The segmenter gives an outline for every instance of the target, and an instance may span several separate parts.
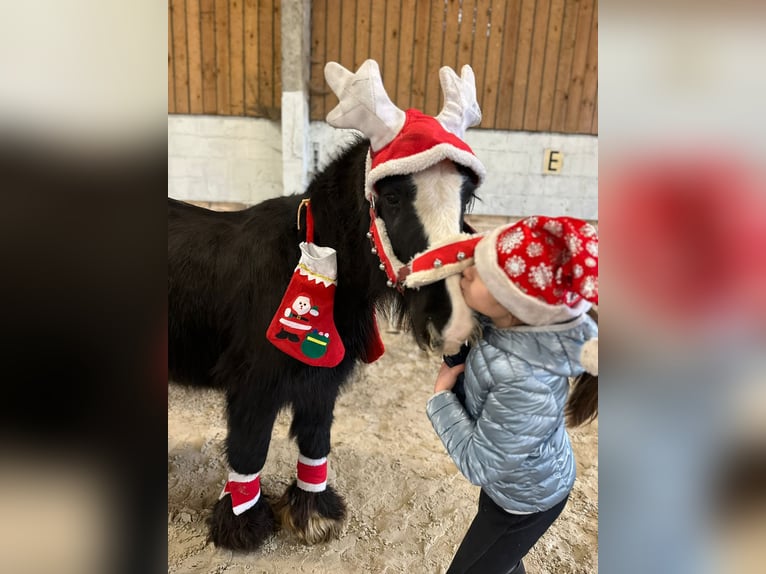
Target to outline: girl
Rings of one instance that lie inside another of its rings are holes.
[[[525,573],[522,559],[563,510],[575,479],[575,460],[564,422],[565,409],[576,424],[595,417],[596,404],[582,389],[595,391],[597,366],[597,325],[586,313],[598,299],[598,240],[594,226],[573,218],[550,218],[538,216],[496,229],[476,244],[474,264],[463,270],[460,286],[467,305],[479,314],[484,336],[469,351],[464,365],[442,364],[427,409],[428,417],[455,464],[470,482],[481,487],[478,511],[447,572],[492,574]],[[573,394],[584,409],[566,408],[570,377],[579,377]],[[452,391],[463,370],[465,399],[461,401]]]

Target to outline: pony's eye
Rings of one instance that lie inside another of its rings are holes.
[[[382,197],[386,203],[392,206],[397,206],[400,202],[400,198],[398,194],[394,193],[383,193]]]

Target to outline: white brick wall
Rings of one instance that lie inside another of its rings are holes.
[[[282,194],[282,140],[279,124],[265,119],[232,118],[213,116],[187,116],[173,115],[168,117],[168,196],[184,200],[237,202],[252,204]]]
[[[567,215],[593,220],[598,219],[597,202],[598,174],[598,139],[594,136],[585,136],[480,130],[469,130],[465,138],[487,168],[487,177],[478,194],[481,200],[475,203],[473,213],[488,215],[521,216],[534,214]],[[282,162],[283,142],[279,124],[268,120],[257,119],[175,115],[168,118],[168,195],[175,198],[202,201],[237,202],[251,204],[282,194],[283,169]],[[338,130],[322,122],[311,122],[309,133],[308,177],[317,169],[321,169],[353,136],[349,130]],[[564,155],[562,173],[555,175],[542,174],[545,149],[556,149]],[[286,167],[288,175],[293,164],[297,170],[302,163],[292,157]]]

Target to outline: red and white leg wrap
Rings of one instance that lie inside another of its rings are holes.
[[[325,490],[327,485],[327,458],[323,457],[319,459],[312,459],[299,454],[297,466],[297,486],[301,489],[310,492],[321,492]]]
[[[245,475],[234,472],[229,472],[229,478],[219,498],[220,499],[230,493],[232,502],[232,509],[235,515],[239,515],[254,506],[258,501],[261,494],[259,472],[253,474]]]

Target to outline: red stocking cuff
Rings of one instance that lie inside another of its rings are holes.
[[[311,492],[321,492],[325,490],[327,485],[327,460],[325,456],[319,459],[312,459],[299,454],[297,466],[297,486],[303,490]]]
[[[255,505],[258,501],[261,493],[259,472],[254,474],[244,475],[234,472],[229,472],[229,479],[225,485],[219,499],[222,498],[227,494],[231,494],[232,504],[232,509],[235,515],[239,515]]]

